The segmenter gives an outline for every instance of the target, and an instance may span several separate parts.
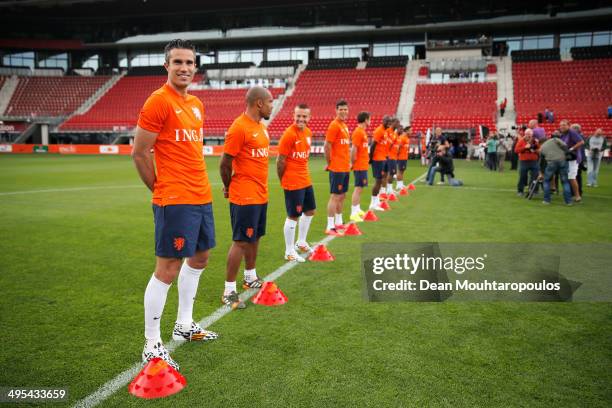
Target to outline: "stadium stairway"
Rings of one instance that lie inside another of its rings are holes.
[[[503,132],[510,132],[513,126],[516,126],[516,113],[514,101],[514,86],[512,72],[512,59],[509,57],[502,57],[496,61],[497,69],[497,130]],[[507,98],[507,105],[504,116],[502,118],[499,113],[499,103],[505,98]]]
[[[275,116],[282,110],[284,103],[289,96],[292,95],[295,88],[295,85],[300,75],[305,69],[307,65],[301,64],[297,67],[294,75],[291,79],[288,87],[285,91],[285,93],[280,96],[276,101],[275,99],[275,104],[272,112],[268,121],[266,121],[266,126],[270,124],[274,119]]]
[[[406,71],[398,105],[396,115],[402,124],[407,125],[410,121],[410,119],[415,100],[416,87],[419,70],[423,63],[421,60],[410,60],[407,65]]]
[[[15,75],[7,77],[2,86],[0,90],[0,116],[4,113],[7,108],[14,93],[17,87],[19,82],[19,78]]]
[[[123,77],[127,74],[127,70],[118,75],[114,75],[76,110],[68,116],[64,122],[67,121],[75,115],[81,115],[85,113],[96,103]]]

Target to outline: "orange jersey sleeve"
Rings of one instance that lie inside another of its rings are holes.
[[[408,158],[410,140],[405,134],[400,137],[399,142],[399,148],[398,159],[401,160],[407,160]]]
[[[269,142],[269,136],[264,125],[254,121],[243,113],[233,123],[227,132],[224,144],[224,152],[234,157],[232,164],[233,173],[229,190],[229,199],[231,203],[239,205],[263,204],[268,202],[268,186],[267,182],[268,172]]]
[[[374,132],[373,139],[376,144],[375,150],[372,159],[378,161],[382,161],[386,160],[388,154],[388,150],[386,132],[385,128],[381,125],[376,128]]]
[[[204,108],[202,102],[196,97],[191,95],[181,96],[172,88],[166,84],[155,92],[148,98],[140,112],[138,126],[143,129],[157,134],[157,138],[153,147],[156,166],[156,180],[154,186],[152,203],[160,206],[182,204],[189,204],[198,205],[212,202],[212,193],[203,156],[203,122]]]
[[[328,170],[335,172],[350,172],[350,135],[348,127],[345,123],[335,119],[330,125],[326,134],[326,141],[331,143],[331,158]]]
[[[353,131],[352,138],[352,145],[355,150],[356,148],[356,154],[355,161],[353,165],[353,170],[368,170],[369,164],[369,156],[367,135],[364,129],[358,127]]]
[[[388,155],[389,159],[396,160],[397,160],[398,156],[398,146],[399,148],[398,142],[399,142],[397,134],[394,130],[389,135]]]

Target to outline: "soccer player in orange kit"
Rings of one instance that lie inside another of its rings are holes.
[[[263,283],[256,274],[256,262],[259,240],[265,235],[268,197],[268,161],[270,140],[265,126],[261,123],[262,119],[269,119],[273,105],[273,97],[267,89],[257,86],[249,89],[246,95],[246,111],[234,120],[226,134],[223,154],[220,164],[220,171],[223,184],[224,197],[229,198],[233,242],[228,252],[225,287],[221,302],[233,309],[247,307],[238,296],[236,286],[236,279],[243,257],[245,262],[243,289],[260,288]]]
[[[361,222],[365,213],[360,206],[362,189],[368,186],[369,151],[368,148],[368,137],[366,131],[370,123],[370,113],[365,111],[359,113],[357,116],[358,125],[353,132],[352,137],[351,160],[351,167],[353,171],[354,179],[354,190],[352,196],[352,203],[350,220],[356,222]]]
[[[284,235],[286,247],[285,252],[285,259],[289,261],[304,262],[304,258],[299,255],[297,251],[308,253],[313,251],[307,242],[307,235],[316,207],[314,192],[308,166],[312,134],[307,125],[310,118],[310,108],[305,104],[298,104],[294,110],[294,123],[286,129],[279,142],[279,151],[277,159],[277,173],[284,191],[287,216],[284,226]],[[295,232],[299,219],[298,241],[294,245],[295,237]]]
[[[168,73],[167,83],[151,94],[140,111],[132,155],[137,170],[144,183],[153,193],[152,203],[154,216],[156,265],[144,295],[145,344],[142,355],[144,363],[158,356],[177,370],[180,366],[171,358],[161,339],[160,322],[170,285],[178,275],[178,313],[172,336],[175,341],[205,341],[217,338],[217,334],[203,329],[193,321],[192,312],[200,276],[207,265],[210,249],[215,247],[215,235],[211,189],[203,156],[203,124],[204,106],[198,98],[187,93],[187,87],[192,81],[196,70],[195,61],[195,48],[190,41],[174,40],[165,46],[165,67]]]

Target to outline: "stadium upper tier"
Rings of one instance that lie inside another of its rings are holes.
[[[66,116],[72,113],[111,78],[107,76],[94,76],[90,77],[70,76],[34,76],[30,77],[20,77],[16,88],[4,113],[5,116],[26,117],[49,117]]]
[[[345,99],[349,105],[349,118],[347,122],[350,129],[355,129],[357,112],[368,111],[372,116],[371,127],[380,124],[383,115],[396,113],[405,73],[405,67],[394,67],[392,68],[383,68],[316,70],[306,70],[299,77],[293,94],[286,99],[282,109],[270,124],[269,129],[272,138],[279,138],[283,132],[293,121],[293,114],[295,106],[301,103],[306,103],[311,109],[312,118],[308,124],[314,136],[320,136],[324,134],[329,124],[335,116],[335,104],[340,99]]]
[[[482,83],[431,84],[419,84],[416,88],[415,103],[413,108],[411,124],[414,132],[419,131],[424,132],[429,128],[438,126],[448,129],[456,129],[475,128],[479,125],[484,125],[495,131],[496,117],[496,108],[497,86],[494,82]]]
[[[167,78],[160,76],[127,76],[122,78],[90,109],[82,115],[75,115],[60,126],[60,130],[86,130],[111,131],[117,127],[131,128],[136,126],[138,114],[148,96],[165,82]],[[244,110],[245,89],[232,89],[230,90],[194,90],[189,92],[201,99],[205,107],[205,134],[209,135],[222,136],[235,118]],[[281,88],[272,88],[271,92],[275,98],[285,91]]]
[[[554,112],[555,122],[542,124],[548,134],[558,128],[560,119],[568,119],[572,123],[581,124],[584,135],[591,135],[599,127],[603,128],[605,134],[609,135],[612,131],[612,121],[607,118],[607,108],[612,102],[612,59],[595,59],[591,60],[518,63],[513,64],[514,96],[518,123],[526,123],[531,119],[537,118],[537,113],[543,113],[547,107]]]

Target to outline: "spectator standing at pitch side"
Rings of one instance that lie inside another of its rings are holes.
[[[587,172],[587,186],[592,187],[598,187],[597,180],[601,161],[603,157],[604,153],[607,148],[607,141],[602,129],[598,128],[593,136],[589,137],[586,142]]]
[[[545,142],[541,147],[540,152],[541,156],[540,165],[540,179],[543,179],[544,199],[543,204],[549,205],[551,201],[551,187],[550,185],[554,175],[558,174],[563,188],[564,200],[567,205],[572,205],[572,194],[570,185],[568,179],[568,163],[566,160],[566,153],[568,149],[566,144],[558,138],[556,134],[553,134],[553,137]]]
[[[568,149],[575,158],[568,161],[568,176],[570,184],[571,185],[575,202],[581,202],[582,199],[579,192],[578,184],[576,180],[578,170],[578,166],[582,158],[581,155],[580,148],[584,145],[584,141],[580,135],[570,128],[569,120],[563,119],[560,123],[560,132],[561,134],[560,139],[567,145]]]
[[[516,142],[515,153],[518,154],[519,162],[519,177],[517,187],[517,195],[522,196],[524,195],[524,188],[528,185],[528,174],[530,175],[529,184],[538,177],[539,168],[538,163],[539,155],[538,151],[539,145],[533,136],[533,131],[530,129],[526,129],[523,137]]]

